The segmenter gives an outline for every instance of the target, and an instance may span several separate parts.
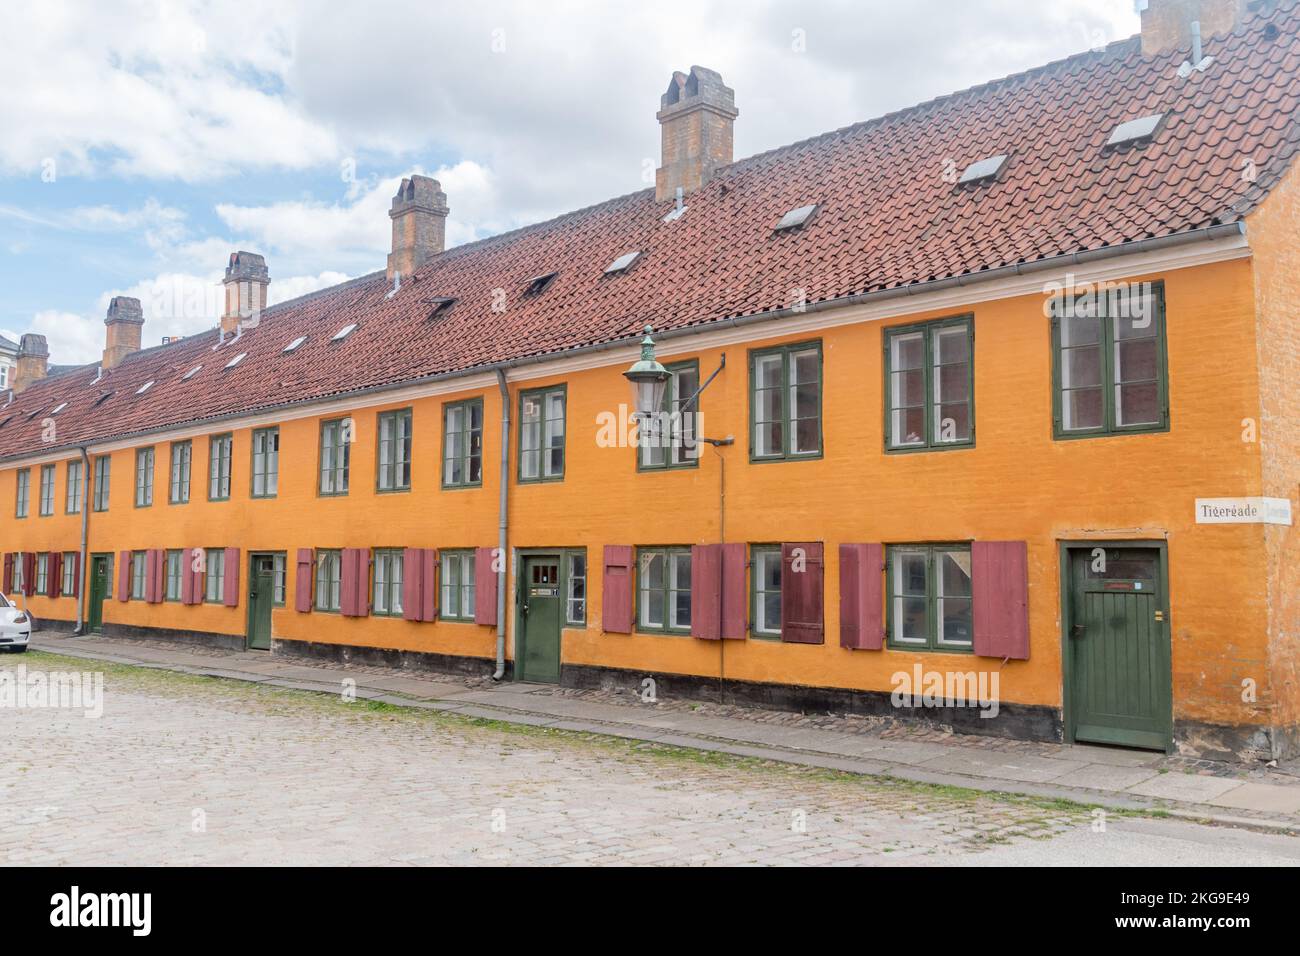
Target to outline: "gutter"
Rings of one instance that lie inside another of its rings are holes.
[[[862,293],[724,319],[712,320],[655,333],[657,343],[728,328],[740,328],[799,315],[923,295],[1062,268],[1198,243],[1245,236],[1247,231],[1245,220],[1170,235],[1145,239],[1097,249],[1051,257],[948,278],[918,282],[896,288]],[[213,424],[314,405],[327,400],[357,398],[427,384],[505,371],[567,358],[632,347],[641,342],[642,331],[627,337],[448,372],[377,385],[326,396],[320,396],[212,417],[114,435],[112,441],[141,438],[207,423]],[[32,456],[0,457],[0,463],[16,462]],[[41,452],[46,455],[62,450],[54,447]]]
[[[496,669],[492,676],[492,681],[500,681],[505,675],[506,619],[506,589],[508,582],[507,544],[508,540],[508,504],[509,450],[511,430],[510,419],[510,398],[504,369],[497,368],[496,374],[502,405],[501,419],[499,513],[498,548],[494,559],[500,562],[497,587],[497,604]]]
[[[85,622],[86,582],[89,570],[88,559],[88,539],[90,504],[89,488],[90,470],[90,460],[86,446],[80,446],[82,466],[81,509],[82,515],[77,588],[77,618],[73,636],[83,636],[85,632]]]

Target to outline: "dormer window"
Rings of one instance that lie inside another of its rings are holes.
[[[958,185],[966,185],[996,178],[1004,168],[1009,158],[1005,153],[983,159],[968,165],[958,181]]]
[[[612,274],[622,272],[628,269],[640,256],[641,252],[638,250],[625,253],[613,261],[605,270],[605,274]]]
[[[812,218],[819,208],[818,204],[809,204],[791,210],[785,214],[775,227],[776,232],[799,228],[807,224]]]
[[[1112,147],[1149,139],[1153,137],[1163,121],[1165,114],[1159,113],[1125,122],[1115,127],[1106,145]]]

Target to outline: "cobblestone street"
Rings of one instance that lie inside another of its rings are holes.
[[[0,750],[0,861],[9,864],[385,864],[400,863],[873,864],[1005,861],[1060,841],[1070,845],[1069,863],[1094,850],[1103,857],[1140,844],[1128,827],[1155,824],[1112,816],[1100,834],[1087,808],[886,781],[619,740],[492,724],[290,690],[107,665],[103,717],[91,720],[72,710],[32,709],[3,711]],[[1254,862],[1294,861],[1296,840],[1242,833],[1247,838],[1275,841],[1280,857],[1256,851]],[[1180,822],[1188,831],[1233,834]],[[55,660],[32,653],[28,667]]]

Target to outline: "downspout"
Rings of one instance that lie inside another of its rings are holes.
[[[86,446],[79,446],[82,463],[81,488],[81,517],[80,564],[77,585],[77,618],[73,636],[83,636],[85,631],[85,619],[86,582],[89,569],[88,560],[88,532],[90,505],[88,490],[90,474],[90,463]]]
[[[501,419],[501,439],[499,491],[499,522],[497,559],[500,563],[497,591],[497,620],[496,669],[491,678],[495,681],[501,681],[505,674],[506,662],[506,590],[508,582],[508,521],[509,453],[511,429],[510,420],[510,397],[504,369],[498,368],[496,372],[502,406]]]

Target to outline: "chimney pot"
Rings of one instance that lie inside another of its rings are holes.
[[[114,368],[129,355],[140,350],[144,318],[141,301],[134,297],[119,296],[111,298],[105,321],[106,329],[106,344],[103,354],[101,366],[105,370]]]
[[[49,350],[45,336],[33,333],[28,333],[21,336],[12,383],[12,391],[17,395],[33,383],[47,377]]]
[[[392,202],[389,214],[392,224],[392,250],[387,260],[387,277],[392,282],[398,274],[409,277],[423,264],[445,249],[445,226],[449,211],[446,196],[437,180],[421,175],[413,175],[403,179]]]
[[[261,313],[267,303],[267,288],[271,280],[265,259],[262,255],[245,251],[237,251],[230,255],[223,282],[225,289],[225,310],[221,318],[222,335],[234,332],[242,325],[253,327],[259,324]]]
[[[684,193],[690,193],[707,183],[719,168],[732,164],[734,145],[733,128],[738,112],[734,103],[734,91],[725,85],[716,71],[693,65],[689,74],[675,72],[665,93],[657,117],[661,126],[661,165],[656,174],[656,199],[661,202],[674,199],[679,189]]]
[[[1191,51],[1193,44],[1192,23],[1199,23],[1201,36],[1229,33],[1241,23],[1254,0],[1148,0],[1146,7],[1141,13],[1141,41],[1143,55],[1158,56],[1174,51]]]

